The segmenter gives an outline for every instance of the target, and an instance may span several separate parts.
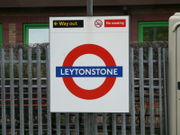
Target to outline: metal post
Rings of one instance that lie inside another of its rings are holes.
[[[87,10],[87,16],[93,16],[93,0],[87,0],[87,8],[86,6]],[[88,127],[90,127],[89,132],[86,133],[89,134],[93,133],[94,129],[93,131],[93,126],[89,124],[92,123],[94,124],[93,118],[93,114],[92,113],[88,113],[90,114],[86,116],[90,117],[88,119],[90,120],[88,124]]]
[[[87,16],[93,16],[93,0],[87,0]]]

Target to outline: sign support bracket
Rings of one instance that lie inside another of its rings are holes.
[[[93,0],[87,0],[87,16],[93,16]],[[89,118],[90,122],[89,125],[91,122],[91,125],[87,126],[90,128],[89,131],[92,131],[88,133],[89,134],[91,134],[91,132],[94,131],[93,128],[94,130],[93,125],[96,125],[95,120],[96,122],[96,117],[94,121],[93,116],[94,116],[93,113],[88,113]],[[94,124],[92,124],[92,123],[93,123]]]
[[[93,0],[87,0],[87,16],[93,16]]]

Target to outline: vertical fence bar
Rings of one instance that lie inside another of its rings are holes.
[[[126,135],[126,114],[124,112],[122,115],[122,135]]]
[[[134,83],[134,49],[132,48],[130,48],[130,82],[131,80],[130,85],[131,83],[130,87],[131,85],[130,90],[130,105],[131,121],[131,135],[136,135],[136,124],[135,117],[136,119],[135,108],[135,98]]]
[[[93,133],[93,132],[92,128],[93,130],[92,125],[93,127],[92,122],[93,117],[91,116],[94,116],[90,113],[88,113],[88,135],[94,134]]]
[[[84,113],[84,134],[87,135],[88,135],[89,128],[88,127],[88,114],[86,113]]]
[[[145,117],[144,102],[144,67],[143,52],[143,48],[140,48],[139,51],[139,73],[140,83],[139,81],[140,87],[140,127],[141,135],[145,135]]]
[[[95,125],[93,127],[94,135],[97,135],[98,134],[97,130],[98,132],[97,127],[97,113],[95,113],[94,112],[93,117],[92,125]]]
[[[46,49],[46,70],[47,76],[46,74],[47,78],[46,76],[47,88],[47,119],[48,131],[48,135],[51,135],[52,133],[52,127],[51,129],[52,125],[51,127],[52,122],[51,124],[51,119],[50,104],[50,57],[49,52],[50,54],[50,50],[49,45]]]
[[[89,129],[88,133],[89,135],[94,134],[95,134],[94,131],[94,114],[92,113],[88,113],[88,131]]]
[[[164,90],[164,107],[165,121],[165,135],[168,135],[168,122],[167,107],[167,81],[166,80],[167,76],[166,75],[167,71],[166,67],[167,68],[166,62],[167,64],[166,60],[167,61],[166,55],[167,57],[167,53],[165,48],[163,48],[163,74],[164,86],[163,84]]]
[[[108,134],[107,127],[107,114],[105,113],[103,113],[103,135],[107,135]]]
[[[41,51],[39,47],[37,49],[37,81],[38,93],[37,91],[38,97],[38,135],[42,135],[42,131],[43,133],[42,128],[42,99],[41,84]]]
[[[3,47],[1,50],[1,89],[2,87],[1,91],[2,89],[1,96],[2,102],[1,100],[2,108],[2,113],[1,111],[2,119],[2,134],[5,135],[6,135],[6,100],[5,85],[5,59],[4,57],[5,55]]]
[[[92,125],[92,121],[93,117],[91,116],[94,116],[90,113],[88,113],[88,135],[89,135],[93,134]]]
[[[29,101],[28,100],[29,103],[29,135],[33,135],[33,110],[32,95],[32,48],[28,48],[28,95],[29,99],[28,97]]]
[[[149,72],[148,70],[149,74],[148,72],[149,76],[149,86],[150,86],[149,90],[150,106],[150,134],[153,135],[155,134],[155,129],[154,122],[155,124],[154,119],[154,90],[153,75],[153,49],[151,48],[149,48],[148,53],[149,54],[148,61],[148,68]]]
[[[88,116],[89,118],[89,134],[91,135],[91,134],[95,135],[95,129],[94,131],[95,124],[94,126],[95,123],[94,118],[94,114],[92,113],[87,114],[90,116]]]
[[[91,113],[88,113],[88,135],[89,135],[93,134],[91,120],[92,122],[92,118],[93,118]]]
[[[13,50],[12,48],[9,49],[10,55],[10,101],[11,99],[10,103],[11,115],[11,120],[10,118],[11,122],[11,134],[14,135],[15,135],[15,110],[14,95],[14,64],[13,59],[14,55]]]
[[[20,135],[24,135],[24,99],[23,84],[23,55],[22,57],[23,53],[23,52],[21,48],[19,50],[19,95],[20,109]]]
[[[116,114],[114,112],[112,115],[112,135],[116,135],[117,131],[116,126],[117,128],[116,123],[117,125],[116,120]]]
[[[161,61],[162,57],[162,54],[161,56],[162,50],[161,48],[158,48],[158,76],[159,80],[158,78],[159,82],[159,107],[160,121],[160,135],[164,135],[163,119],[163,105],[162,98],[163,100],[162,91],[162,65],[161,67],[162,63],[162,59]]]
[[[69,113],[66,113],[65,115],[65,119],[66,131],[66,135],[70,135],[70,131],[69,120]]]
[[[61,135],[61,123],[60,125],[61,114],[60,113],[56,113],[56,135]]]
[[[79,123],[80,125],[79,120],[79,114],[77,113],[75,114],[76,120],[75,126],[76,128],[76,132],[77,130],[76,134],[79,135],[80,134],[79,129]]]
[[[161,58],[162,60],[161,52],[161,48],[158,48],[158,76],[159,80],[158,78],[159,82],[159,108],[160,122],[160,135],[164,135],[163,122],[163,105],[162,98],[163,100],[162,91],[162,72],[161,74],[162,70],[162,65],[161,67],[162,63]]]

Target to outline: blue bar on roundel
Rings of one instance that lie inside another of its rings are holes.
[[[105,66],[81,66],[65,67],[60,66],[56,67],[56,77],[122,77],[123,75],[123,67],[121,66],[113,66],[109,67]]]

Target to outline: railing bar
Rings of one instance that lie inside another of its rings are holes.
[[[124,112],[122,115],[122,135],[126,135],[126,114]]]
[[[112,135],[116,135],[117,133],[117,128],[116,130],[117,126],[116,119],[116,114],[114,112],[112,115]]]
[[[32,48],[28,48],[28,90],[29,104],[29,135],[33,135],[33,108],[32,97],[33,99],[32,95],[33,91],[32,93]]]
[[[97,118],[97,113],[93,113],[93,123],[92,123],[94,126],[94,135],[98,135],[98,131]]]
[[[10,88],[12,86],[10,85],[5,85],[5,88]],[[47,88],[47,85],[41,85],[41,88]],[[37,88],[39,86],[35,85],[32,85],[32,88]],[[134,85],[134,88],[139,88],[141,86],[137,85]],[[28,88],[28,85],[24,85],[21,87],[25,88]],[[149,88],[151,86],[144,85],[144,88]],[[154,86],[154,89],[159,89],[159,86]],[[19,85],[15,85],[12,87],[17,88],[19,87]],[[1,86],[0,86],[1,89],[3,87]],[[162,86],[162,88],[163,88],[163,87]]]
[[[22,54],[23,56],[23,51],[20,47],[19,52],[19,94],[20,108],[20,135],[24,135],[24,97],[23,86],[22,88],[23,84],[23,78],[22,80],[23,76],[23,65],[22,61],[23,59]]]
[[[42,130],[42,102],[41,97],[42,99],[41,86],[41,65],[40,61],[41,57],[41,51],[39,47],[38,47],[36,51],[37,51],[36,55],[37,53],[37,79],[38,77],[37,81],[38,89],[37,88],[38,98],[38,135],[42,135],[43,131]]]
[[[19,60],[13,60],[14,65],[15,64],[19,63]],[[22,62],[23,64],[27,64],[28,62],[28,60],[23,60]],[[40,60],[40,63],[45,64],[46,62],[46,60]],[[4,60],[4,63],[10,63],[10,60]],[[37,63],[37,60],[32,60],[32,63],[35,64]],[[1,59],[0,62],[1,64]]]
[[[52,135],[51,117],[50,106],[50,63],[49,65],[50,61],[50,57],[49,52],[50,54],[50,49],[48,46],[46,49],[46,66],[47,80],[47,117],[48,131],[48,135]]]
[[[1,96],[2,100],[1,102],[2,106],[2,113],[1,111],[2,119],[1,117],[2,121],[2,134],[5,135],[6,135],[6,123],[7,125],[6,120],[6,100],[5,85],[5,79],[4,81],[5,77],[5,66],[4,59],[5,61],[4,54],[5,56],[4,50],[2,47],[1,52],[1,75],[2,81],[1,79],[2,92]]]
[[[81,134],[80,133],[79,122],[80,124],[79,120],[80,122],[79,115],[78,113],[75,114],[76,120],[76,124],[75,122],[76,130],[77,135]]]
[[[89,131],[88,124],[88,114],[86,113],[84,113],[84,135],[88,135]]]
[[[162,49],[160,48],[158,48],[158,70],[159,84],[159,104],[160,118],[160,135],[164,135],[164,131],[163,120],[163,105],[162,98],[163,100],[162,91],[162,78],[161,80],[162,76],[162,59],[161,61],[162,57],[162,54],[161,56],[162,52]]]
[[[167,68],[166,62],[167,64],[167,56],[166,58],[167,54],[166,50],[167,49],[163,48],[163,73],[164,87],[163,86],[164,92],[164,108],[165,122],[165,135],[168,135],[168,122],[167,107],[167,81],[166,80],[167,76],[166,75],[167,71],[166,66]]]
[[[11,134],[14,135],[15,133],[15,110],[14,95],[14,68],[13,59],[14,55],[13,50],[12,48],[9,49],[10,55],[10,71],[9,69],[10,73],[10,104],[11,108],[10,106],[11,112]]]
[[[141,122],[140,126],[140,129],[141,135],[145,135],[145,117],[144,102],[144,72],[143,57],[143,48],[140,48],[139,51],[139,71],[140,83],[139,81],[140,85],[140,124]]]
[[[66,113],[65,116],[65,121],[66,131],[66,135],[70,135],[70,131],[69,120],[69,113]]]
[[[150,89],[149,87],[149,91],[150,107],[150,134],[153,135],[155,134],[155,127],[154,123],[155,125],[154,118],[154,95],[153,80],[153,61],[152,63],[153,59],[153,49],[151,48],[149,48],[148,53],[149,54],[148,61],[148,72],[150,80],[149,81]]]
[[[154,81],[159,81],[159,78],[153,78]],[[25,81],[28,81],[28,78],[21,78]],[[37,78],[33,77],[32,79],[33,81],[37,80]],[[42,82],[44,80],[47,80],[47,78],[41,78]],[[17,80],[18,82],[19,78],[14,78],[15,82]],[[134,80],[139,81],[137,80],[141,80],[138,78],[134,78]],[[149,79],[150,78],[145,78],[143,79],[148,81]],[[6,78],[3,80],[10,80],[10,78]],[[1,77],[0,79],[1,81]],[[163,80],[163,79],[162,78],[162,80]]]
[[[130,50],[130,75],[131,83],[130,81],[131,86],[130,89],[131,87],[130,94],[130,102],[131,108],[130,106],[131,116],[131,133],[132,135],[136,135],[136,122],[135,118],[136,120],[135,112],[136,114],[135,109],[135,98],[134,83],[134,50],[132,47]]]
[[[5,88],[10,88],[12,86],[10,85],[5,85]],[[38,88],[38,85],[32,85],[32,88]],[[13,85],[14,88],[19,88],[19,85]],[[23,88],[28,88],[28,85],[22,85]],[[41,85],[42,88],[46,88],[48,86],[44,85]],[[3,87],[1,86],[0,86],[1,89]]]
[[[153,78],[154,81],[158,81],[160,79],[158,78]],[[21,78],[25,81],[28,81],[28,78]],[[37,78],[33,77],[32,79],[33,81],[37,80]],[[42,82],[44,80],[47,80],[47,78],[41,78]],[[134,80],[139,81],[137,80],[141,80],[138,78],[134,78]],[[148,81],[149,79],[150,78],[145,78],[143,79]],[[10,78],[6,78],[3,80],[10,80]],[[15,81],[20,79],[18,78],[14,78]],[[1,77],[0,79],[1,81]],[[163,80],[163,79],[162,78],[162,80]]]
[[[105,113],[103,113],[103,135],[108,135],[107,126],[107,114]]]
[[[61,114],[60,113],[56,113],[56,129],[57,135],[61,135]]]
[[[25,81],[28,81],[29,78],[21,78]],[[47,78],[41,78],[42,82],[44,80],[47,80]],[[37,78],[32,78],[32,82],[33,81],[37,80]],[[5,80],[10,80],[12,78],[5,78]],[[15,81],[19,80],[19,78],[14,78]],[[1,81],[1,77],[0,79]]]

